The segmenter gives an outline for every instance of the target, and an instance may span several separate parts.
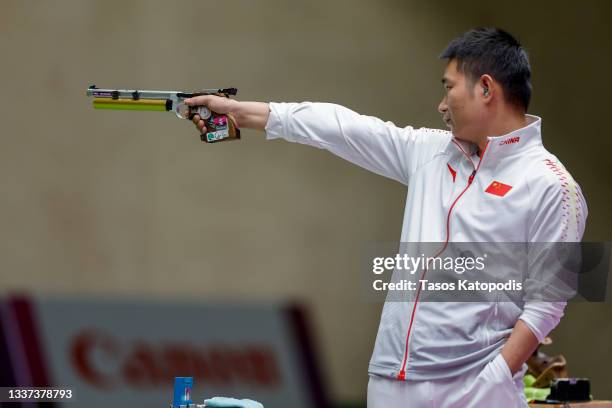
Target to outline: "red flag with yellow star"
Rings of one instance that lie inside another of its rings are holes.
[[[498,181],[494,181],[486,188],[485,192],[502,197],[506,195],[512,188],[512,186],[502,183]]]

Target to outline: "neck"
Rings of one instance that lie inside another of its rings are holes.
[[[478,139],[477,143],[479,151],[480,157],[485,148],[488,141],[488,137],[492,137],[501,136],[507,134],[524,127],[527,126],[527,118],[524,112],[516,110],[509,112],[504,112],[494,116],[488,121],[489,125],[483,131],[483,135]]]

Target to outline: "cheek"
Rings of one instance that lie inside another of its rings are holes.
[[[448,97],[447,102],[450,112],[454,115],[460,115],[464,108],[464,103],[463,105],[462,100],[458,95],[451,93],[449,93]]]

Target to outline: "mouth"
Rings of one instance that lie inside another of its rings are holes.
[[[444,116],[443,120],[448,128],[451,128],[452,127],[452,123],[450,119],[451,118],[445,117]]]

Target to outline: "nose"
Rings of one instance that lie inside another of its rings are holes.
[[[448,106],[446,100],[446,95],[439,104],[438,107],[438,112],[439,112],[444,115],[448,109]]]

